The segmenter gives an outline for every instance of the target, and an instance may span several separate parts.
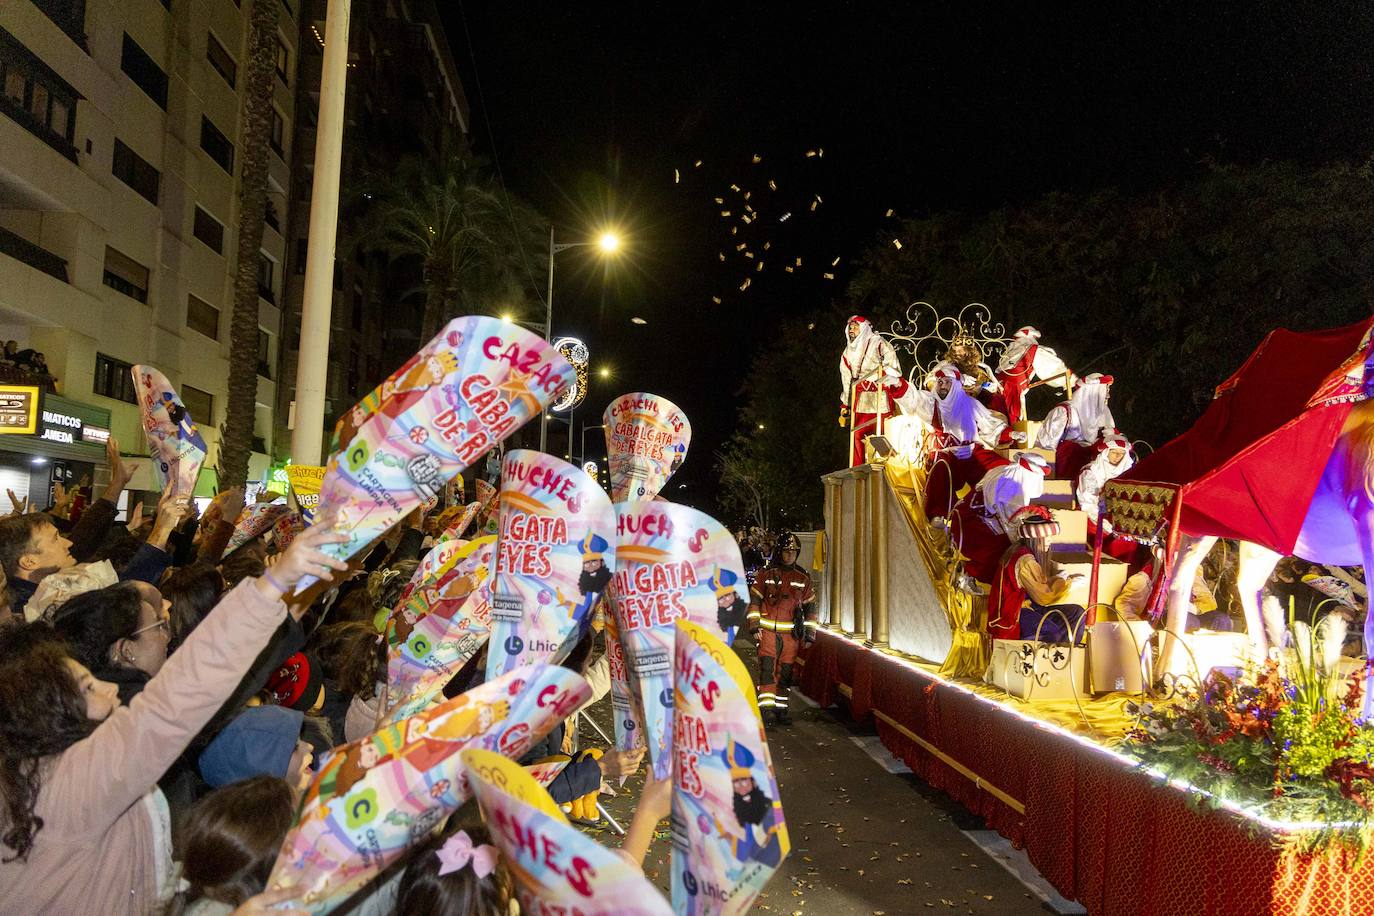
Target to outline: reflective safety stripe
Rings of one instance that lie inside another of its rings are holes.
[[[752,620],[758,620],[761,616],[760,612],[755,611],[747,614],[747,619]]]
[[[818,621],[812,620],[807,620],[803,622],[806,627],[815,628],[818,626]]]
[[[770,619],[762,619],[758,622],[761,628],[776,632],[790,632],[794,626],[793,622],[787,621],[781,621]]]

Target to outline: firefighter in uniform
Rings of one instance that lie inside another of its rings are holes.
[[[758,649],[758,701],[764,724],[789,724],[788,699],[798,650],[814,641],[816,622],[815,591],[810,577],[797,563],[799,544],[794,534],[784,533],[777,541],[777,561],[759,572],[750,591],[749,625]]]

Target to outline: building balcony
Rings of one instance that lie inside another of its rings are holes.
[[[0,384],[36,386],[45,392],[56,393],[55,379],[52,375],[45,373],[36,373],[16,366],[0,364]]]
[[[0,226],[0,253],[26,264],[65,283],[69,282],[66,260]]]

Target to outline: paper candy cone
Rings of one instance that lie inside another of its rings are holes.
[[[435,603],[448,602],[455,608],[464,601],[485,573],[474,582],[473,574],[490,559],[490,549],[494,544],[494,539],[467,541],[459,539],[438,544],[424,556],[388,616],[386,629],[389,648],[394,648],[404,640],[415,622],[433,609]]]
[[[396,722],[422,709],[486,642],[490,634],[489,589],[487,583],[495,549],[495,537],[486,537],[467,543],[467,555],[458,554],[433,583],[417,588],[398,616],[393,618],[388,636],[394,637],[388,659],[387,720]]]
[[[614,511],[603,489],[581,469],[552,456],[529,450],[513,450],[506,455],[502,468],[497,561],[491,600],[492,635],[487,654],[487,678],[494,677],[514,667],[537,661],[560,661],[575,645],[583,624],[614,572]]]
[[[603,414],[612,497],[617,502],[640,499],[651,500],[659,494],[667,481],[685,459],[691,436],[691,427],[685,415],[669,400],[652,394],[635,392],[623,395],[613,401]]]
[[[671,769],[672,723],[672,658],[675,621],[686,618],[713,630],[721,639],[732,642],[734,632],[745,623],[748,607],[748,591],[739,550],[729,532],[712,517],[688,507],[661,501],[616,503],[618,544],[612,595],[620,641],[625,653],[629,678],[639,697],[645,719],[645,737],[656,779],[666,779]]]
[[[577,914],[581,916],[666,916],[672,912],[666,900],[637,867],[570,825],[557,805],[530,774],[503,756],[479,750],[463,752],[462,761],[490,834],[512,876],[523,914]]]
[[[751,680],[740,658],[709,629],[686,620],[677,621],[674,660],[674,691],[675,705],[672,814],[673,864],[672,901],[676,914],[745,914],[791,848],[773,767]],[[752,779],[752,791],[740,796],[734,781]]]
[[[475,531],[479,534],[497,534],[498,489],[487,481],[479,479],[474,482],[479,506],[478,514],[475,524]]]
[[[480,748],[517,758],[590,696],[587,682],[570,671],[554,666],[530,666],[489,682],[414,717],[337,748],[325,756],[302,801],[272,871],[268,887],[297,887],[301,904],[313,913],[327,913],[364,885],[470,797],[458,753],[466,748]]]
[[[168,479],[174,479],[173,496],[192,496],[207,453],[206,444],[179,396],[162,373],[151,366],[137,365],[130,368],[140,408],[141,419],[159,489],[165,487]]]
[[[616,748],[622,750],[632,750],[645,745],[644,717],[638,693],[631,684],[624,652],[613,612],[606,615],[606,650],[614,723]],[[613,593],[613,583],[607,594]],[[613,604],[613,595],[610,599]]]
[[[523,768],[538,785],[546,789],[570,762],[570,759],[558,759],[556,760],[543,761]]]
[[[305,529],[306,523],[297,513],[288,509],[272,526],[274,548],[279,552],[284,551],[291,543],[299,533]]]
[[[292,464],[285,468],[289,488],[303,519],[307,525],[313,523],[314,514],[318,505],[320,489],[326,469],[322,466],[300,465]]]
[[[341,448],[329,458],[320,493],[320,507],[339,510],[338,529],[351,535],[347,542],[324,549],[344,560],[368,546],[405,515],[437,498],[448,481],[533,417],[574,382],[572,366],[545,341],[515,325],[494,318],[470,316],[455,319],[408,362],[341,419],[335,437]],[[308,588],[314,580],[306,576],[298,589]]]
[[[225,558],[249,541],[266,533],[284,517],[291,513],[290,508],[281,502],[259,502],[244,508],[236,522],[234,529],[221,556]]]

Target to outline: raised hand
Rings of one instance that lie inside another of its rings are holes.
[[[329,577],[332,572],[342,572],[348,568],[346,563],[323,552],[321,548],[326,545],[343,543],[348,540],[349,534],[334,530],[335,514],[330,512],[317,518],[316,523],[297,536],[268,573],[257,580],[259,590],[273,599],[293,591],[302,578],[312,576],[323,579]]]
[[[11,488],[7,492],[12,507],[11,516],[16,516],[25,514],[27,510],[28,500],[27,496],[20,500]]]
[[[122,460],[117,439],[112,433],[107,440],[105,448],[107,463],[110,469],[110,481],[104,493],[104,497],[112,502],[117,502],[119,493],[123,491],[131,479],[135,470],[133,466],[125,464]]]

